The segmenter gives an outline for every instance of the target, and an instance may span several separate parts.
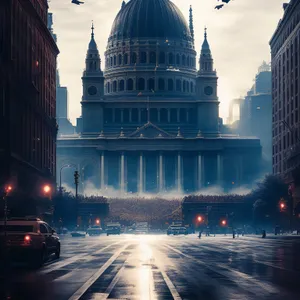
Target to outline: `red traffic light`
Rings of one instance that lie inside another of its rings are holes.
[[[45,185],[43,188],[44,193],[48,194],[49,192],[50,194],[51,189],[52,188],[48,185]]]
[[[226,220],[222,220],[221,223],[222,226],[226,226],[227,222]]]
[[[11,192],[13,189],[11,185],[7,185],[9,186],[6,186],[5,190],[7,194],[8,193]]]
[[[100,219],[96,219],[96,224],[99,225],[100,223]]]
[[[284,203],[280,203],[280,208],[283,209],[285,208],[285,204]]]
[[[203,221],[203,217],[202,216],[198,216],[197,219],[198,222],[202,222]]]

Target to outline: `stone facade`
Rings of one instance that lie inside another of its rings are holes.
[[[103,189],[110,187],[126,192],[161,192],[170,190],[192,192],[211,185],[219,185],[227,188],[250,182],[254,179],[259,169],[261,156],[261,147],[258,139],[221,134],[217,88],[218,77],[213,65],[213,59],[207,37],[206,29],[200,56],[198,72],[196,66],[196,55],[192,24],[192,10],[190,10],[190,26],[188,26],[181,12],[171,1],[166,0],[140,1],[132,0],[121,8],[113,24],[105,54],[105,72],[101,71],[101,63],[95,40],[93,27],[86,59],[86,68],[83,74],[82,116],[78,121],[77,136],[71,136],[58,139],[58,170],[68,163],[76,166],[80,172],[83,189],[86,183],[92,183],[95,187]],[[66,175],[63,181],[68,181]]]

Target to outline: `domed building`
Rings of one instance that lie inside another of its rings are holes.
[[[206,29],[204,35],[204,40],[200,51],[199,66],[197,62],[197,53],[195,49],[192,9],[190,7],[189,24],[174,3],[169,0],[131,0],[123,3],[113,23],[108,40],[104,58],[105,68],[103,73],[93,27],[87,53],[85,70],[82,77],[83,89],[82,104],[82,115],[78,120],[76,136],[66,136],[58,138],[58,171],[63,182],[68,180],[62,171],[65,165],[75,165],[80,173],[82,192],[88,183],[92,183],[95,187],[103,189],[110,187],[129,193],[142,192],[159,192],[175,190],[187,192],[197,191],[206,186],[219,185],[225,188],[232,188],[254,179],[259,169],[261,158],[261,148],[259,139],[223,134],[219,114],[219,103],[217,91],[217,77]]]

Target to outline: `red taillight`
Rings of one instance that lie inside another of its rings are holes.
[[[24,240],[26,242],[30,242],[31,241],[31,237],[29,235],[25,235]]]

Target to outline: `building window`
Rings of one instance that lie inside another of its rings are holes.
[[[186,123],[186,118],[187,114],[186,113],[186,109],[182,108],[180,108],[180,122],[182,123]]]
[[[131,64],[136,64],[137,60],[137,55],[134,51],[131,55]]]
[[[148,90],[150,91],[154,91],[155,87],[155,83],[154,78],[150,78],[148,81]]]
[[[113,92],[116,92],[117,90],[117,81],[115,81],[117,80],[113,81]]]
[[[118,56],[118,64],[121,65],[122,65],[122,56],[120,53]]]
[[[110,93],[110,82],[108,82],[107,85],[107,93]]]
[[[182,80],[178,79],[176,81],[176,91],[180,91],[181,93],[181,81]]]
[[[173,53],[169,53],[168,58],[169,63],[170,65],[174,64],[174,62]]]
[[[190,66],[190,58],[191,57],[187,56],[187,61],[186,59],[187,66]]]
[[[123,123],[129,123],[129,109],[123,109]]]
[[[183,92],[186,92],[186,82],[187,81],[183,80]]]
[[[174,88],[173,79],[168,79],[168,91],[173,91]]]
[[[177,110],[176,108],[172,108],[170,111],[170,122],[172,123],[176,123],[177,121]]]
[[[190,84],[190,90],[192,94],[194,91],[194,85],[192,81]]]
[[[113,66],[113,57],[110,57],[110,66]]]
[[[125,86],[124,81],[125,80],[120,80],[119,83],[119,91],[124,91]]]
[[[161,92],[162,91],[165,89],[165,82],[163,78],[159,78],[158,81],[158,88]]]
[[[186,59],[185,55],[182,55],[182,65],[185,66],[186,64]]]
[[[117,63],[117,59],[115,55],[113,59],[114,61],[114,65],[115,67]]]
[[[165,64],[165,53],[164,52],[160,52],[159,57],[159,64]]]
[[[132,80],[131,78],[127,80],[127,90],[132,91],[133,89],[133,78]]]
[[[160,122],[163,123],[167,123],[168,121],[168,113],[167,109],[163,108],[160,110]]]
[[[138,81],[138,85],[137,90],[145,90],[145,79],[143,78],[139,78]]]
[[[132,108],[132,122],[137,123],[138,121],[138,109],[136,108]]]
[[[141,52],[140,55],[140,63],[146,63],[147,61],[147,56],[146,52]]]
[[[150,52],[150,62],[149,60],[150,64],[156,64],[156,53],[154,52]]]
[[[126,52],[124,55],[124,64],[126,64],[127,66],[128,62],[128,55]]]
[[[115,108],[115,123],[121,123],[121,109],[117,108],[116,110]]]
[[[112,108],[109,108],[105,109],[105,112],[104,117],[105,123],[111,123],[112,121]]]
[[[178,53],[176,56],[176,64],[179,65],[180,65],[180,56]]]
[[[142,108],[144,109],[141,109],[141,121],[142,123],[146,123],[147,121],[148,116],[148,112],[146,108]]]

